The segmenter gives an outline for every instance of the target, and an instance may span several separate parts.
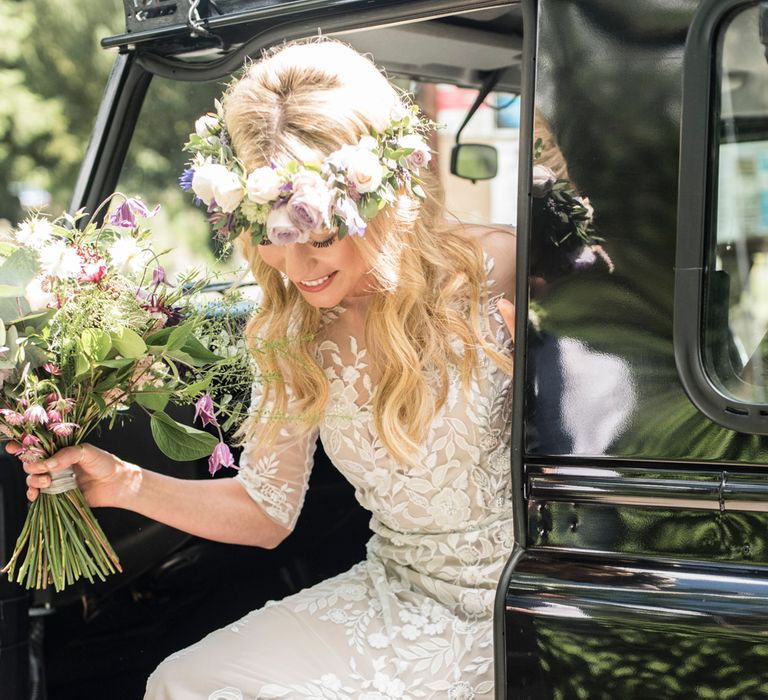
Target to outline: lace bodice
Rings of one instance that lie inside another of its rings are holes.
[[[497,548],[510,548],[510,471],[508,429],[511,404],[511,377],[502,373],[484,353],[468,393],[464,391],[454,368],[449,383],[447,401],[433,420],[414,466],[403,466],[390,457],[376,432],[372,410],[374,384],[362,332],[370,297],[359,297],[343,301],[342,305],[324,312],[324,326],[316,339],[318,358],[330,381],[330,400],[318,429],[297,437],[297,430],[286,424],[277,442],[267,450],[245,445],[240,464],[239,480],[270,517],[290,529],[295,524],[304,499],[318,432],[327,455],[354,487],[357,500],[373,514],[371,525],[375,535],[370,547],[431,577],[442,569],[441,578],[445,578],[446,557],[440,555],[441,546],[462,557],[459,539],[473,544],[464,558],[490,563]],[[483,316],[489,338],[502,350],[509,350],[510,340],[495,303],[502,294],[512,299],[514,273],[510,262],[493,258],[489,251],[486,256],[490,304]],[[440,388],[437,372],[427,380],[436,392]],[[484,578],[491,572],[473,571],[468,575]],[[506,253],[509,257],[509,241],[506,237]]]

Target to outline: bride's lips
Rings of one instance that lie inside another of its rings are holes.
[[[306,282],[310,282],[313,284],[307,284],[303,281],[296,282],[297,287],[302,291],[312,293],[321,291],[328,287],[333,281],[338,271],[335,271],[324,277],[317,278],[313,280],[306,280]]]

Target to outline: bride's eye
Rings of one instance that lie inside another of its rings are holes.
[[[263,246],[272,245],[272,241],[267,237],[265,235],[259,243],[259,245]]]
[[[318,248],[324,248],[329,246],[333,244],[337,238],[337,234],[335,233],[328,238],[321,241],[312,241],[313,247]]]

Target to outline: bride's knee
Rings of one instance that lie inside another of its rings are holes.
[[[189,683],[198,664],[190,663],[190,659],[182,656],[172,655],[159,664],[149,677],[147,681],[144,700],[179,700],[186,698],[184,685]]]

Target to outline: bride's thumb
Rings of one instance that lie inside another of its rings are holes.
[[[41,465],[48,471],[58,471],[79,463],[86,457],[87,446],[84,444],[81,444],[63,448],[50,457],[44,460]]]

